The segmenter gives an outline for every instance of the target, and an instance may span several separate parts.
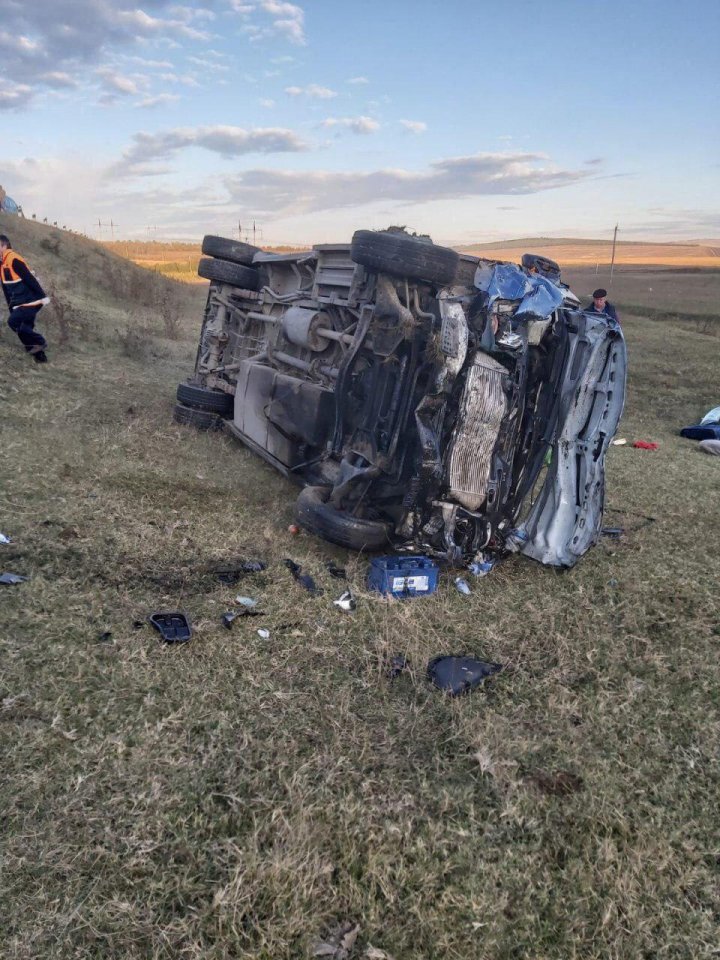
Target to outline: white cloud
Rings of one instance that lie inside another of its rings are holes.
[[[426,122],[402,119],[398,122],[407,130],[415,134],[419,134],[424,132],[427,130],[427,126]]]
[[[145,97],[134,105],[140,108],[149,108],[178,101],[180,98],[178,94],[162,93],[155,95],[149,95]]]
[[[135,78],[121,74],[108,68],[101,68],[96,71],[97,75],[106,91],[112,95],[120,94],[123,95],[136,95],[140,93],[141,83]]]
[[[181,75],[172,72],[161,74],[161,79],[167,82],[180,84],[192,87],[198,87],[199,85],[198,81],[191,75],[187,74]]]
[[[165,19],[152,17],[140,8],[131,10],[120,10],[116,15],[119,22],[124,25],[128,25],[131,29],[140,31],[141,34],[148,35],[160,34],[164,37],[175,36],[198,40],[208,40],[210,35],[206,32],[195,29],[180,19]]]
[[[6,89],[0,98],[0,107],[9,108],[25,104],[38,92],[69,85],[58,78],[71,77],[79,87],[93,80],[96,67],[120,74],[119,63],[140,53],[135,62],[148,69],[176,70],[169,61],[142,54],[159,46],[174,49],[212,39],[208,30],[221,6],[227,11],[227,0],[207,0],[207,6],[163,0],[0,0],[0,60],[4,77],[12,77],[14,85],[29,88],[21,98]],[[292,3],[282,3],[277,0],[254,0],[248,5],[253,15],[266,19],[270,33],[285,35],[296,43],[304,42],[302,8]],[[125,89],[106,90],[103,100],[129,93],[129,84],[120,83]],[[217,51],[202,51],[202,58],[224,56]]]
[[[369,80],[363,76],[358,76],[348,79],[347,83],[354,85],[361,85],[368,84]]]
[[[337,92],[329,88],[314,84],[310,84],[305,87],[291,86],[285,88],[285,93],[294,97],[305,96],[316,99],[330,99],[338,96]]]
[[[381,125],[377,120],[366,116],[359,116],[357,117],[344,117],[340,118],[330,117],[322,121],[321,126],[326,128],[343,127],[348,129],[357,134],[370,134],[379,130]]]
[[[293,130],[281,128],[261,128],[249,130],[235,126],[213,126],[176,128],[156,133],[141,132],[134,135],[132,144],[124,151],[121,161],[113,165],[112,172],[117,175],[136,176],[155,172],[155,168],[146,166],[159,160],[166,160],[181,150],[192,147],[199,147],[221,156],[229,158],[255,153],[265,154],[303,151],[308,147]]]
[[[19,84],[9,85],[0,87],[0,109],[10,109],[23,104],[31,94],[31,88],[27,85]]]
[[[544,155],[531,153],[502,154],[483,153],[440,160],[419,172],[402,169],[384,169],[366,172],[303,171],[252,169],[227,178],[226,183],[233,202],[243,205],[249,204],[259,214],[288,215],[358,206],[382,201],[400,204],[414,204],[438,200],[458,199],[484,195],[515,195],[530,194],[570,185],[591,177],[590,171],[564,170],[548,162]]]
[[[230,0],[230,4],[233,10],[247,18],[259,15],[265,22],[262,27],[252,22],[245,25],[244,31],[249,35],[251,39],[260,40],[275,34],[283,37],[295,45],[305,45],[306,41],[304,29],[304,11],[299,5],[278,0]]]
[[[276,103],[273,99],[264,98],[259,101],[261,106],[267,109],[271,109],[275,107]]]
[[[130,56],[123,58],[137,64],[138,64],[148,69],[172,69],[173,65],[169,60],[159,60],[149,59],[138,56]]]
[[[187,56],[187,61],[205,70],[211,71],[213,73],[221,72],[225,73],[229,71],[229,66],[218,62],[213,58],[194,56]]]
[[[48,86],[55,89],[62,88],[73,88],[77,87],[77,81],[66,72],[58,71],[51,71],[41,75],[39,79]]]

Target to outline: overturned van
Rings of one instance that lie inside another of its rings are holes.
[[[605,455],[623,410],[627,354],[620,325],[604,315],[583,312],[553,261],[526,253],[519,265],[473,258],[400,231],[359,231],[348,245],[319,245],[306,252],[279,255],[219,237],[205,237],[199,274],[211,281],[193,378],[178,387],[176,420],[209,429],[221,426],[302,487],[297,500],[297,521],[314,534],[350,549],[372,551],[410,546],[454,563],[466,562],[481,553],[519,552],[550,565],[571,567],[599,537],[603,511]]]

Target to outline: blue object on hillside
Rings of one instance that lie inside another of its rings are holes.
[[[428,557],[420,555],[410,556],[396,555],[377,557],[371,560],[367,583],[370,590],[400,598],[407,598],[432,594],[437,590],[439,571],[438,565]]]
[[[704,425],[700,424],[684,428],[679,432],[682,437],[698,441],[715,439],[720,440],[720,423]]]

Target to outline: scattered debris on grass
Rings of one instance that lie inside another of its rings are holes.
[[[248,617],[263,616],[262,612],[257,610],[252,607],[242,607],[238,610],[234,610],[226,611],[221,618],[223,624],[227,629],[231,629],[233,622],[240,617]]]
[[[284,561],[286,566],[290,571],[295,581],[311,594],[319,594],[323,591],[318,587],[313,579],[309,574],[302,574],[302,566],[287,557]]]
[[[382,949],[376,948],[369,944],[365,951],[365,955],[366,960],[395,960],[392,956]]]
[[[357,605],[356,601],[350,590],[346,590],[337,600],[333,600],[333,604],[337,606],[344,611],[349,612],[354,611]]]
[[[12,539],[3,533],[0,533],[0,544],[10,544],[12,543]]]
[[[469,585],[465,579],[459,576],[454,579],[454,584],[458,592],[464,595],[470,595],[472,591]]]
[[[7,572],[0,575],[0,584],[7,585],[13,585],[28,581],[28,578],[11,572]]]
[[[340,924],[326,935],[324,939],[316,943],[313,947],[312,956],[330,958],[330,960],[347,960],[354,946],[360,931],[360,926],[351,922],[345,922]]]
[[[163,640],[167,643],[183,643],[190,640],[192,633],[192,628],[186,615],[180,612],[156,612],[148,617],[149,622],[160,633]]]
[[[326,563],[326,568],[329,573],[334,579],[343,580],[343,581],[347,580],[347,574],[345,569],[337,566],[334,561],[331,560]]]
[[[429,662],[427,668],[427,677],[435,686],[447,692],[453,697],[477,687],[487,678],[497,673],[503,669],[501,664],[477,660],[473,657],[448,655],[436,657]]]
[[[480,578],[487,576],[496,564],[496,560],[484,558],[475,561],[468,566],[468,569],[475,577]]]
[[[637,449],[641,449],[653,451],[657,450],[659,448],[659,444],[655,442],[651,442],[639,440],[633,442],[632,446]]]
[[[625,438],[619,438],[611,441],[613,446],[622,446],[627,445],[627,439]]]
[[[390,659],[387,674],[388,678],[391,682],[398,678],[403,672],[409,669],[410,665],[404,654],[395,654]]]
[[[98,634],[97,641],[101,643],[113,643],[113,635],[111,631],[107,630]]]
[[[625,531],[624,527],[603,527],[601,531],[602,535],[614,538],[618,538],[623,535]]]
[[[293,523],[288,526],[288,532],[292,535],[298,535],[300,532],[300,527],[296,524]]]
[[[257,629],[258,636],[262,639],[266,640],[270,638],[270,631],[264,628]]]
[[[230,585],[237,583],[241,578],[249,574],[258,573],[264,571],[267,566],[263,561],[255,560],[249,560],[216,568],[215,572],[220,582]]]
[[[257,601],[250,597],[244,596],[237,596],[235,599],[235,603],[244,607],[252,608],[257,606]]]

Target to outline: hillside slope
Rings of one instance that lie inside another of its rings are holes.
[[[53,296],[53,305],[43,310],[38,321],[39,329],[46,329],[51,346],[72,340],[104,340],[119,328],[121,334],[177,340],[194,335],[203,297],[203,289],[193,289],[138,266],[96,242],[75,234],[22,218],[0,214],[0,232],[8,235],[14,248],[26,259],[48,294]]]

